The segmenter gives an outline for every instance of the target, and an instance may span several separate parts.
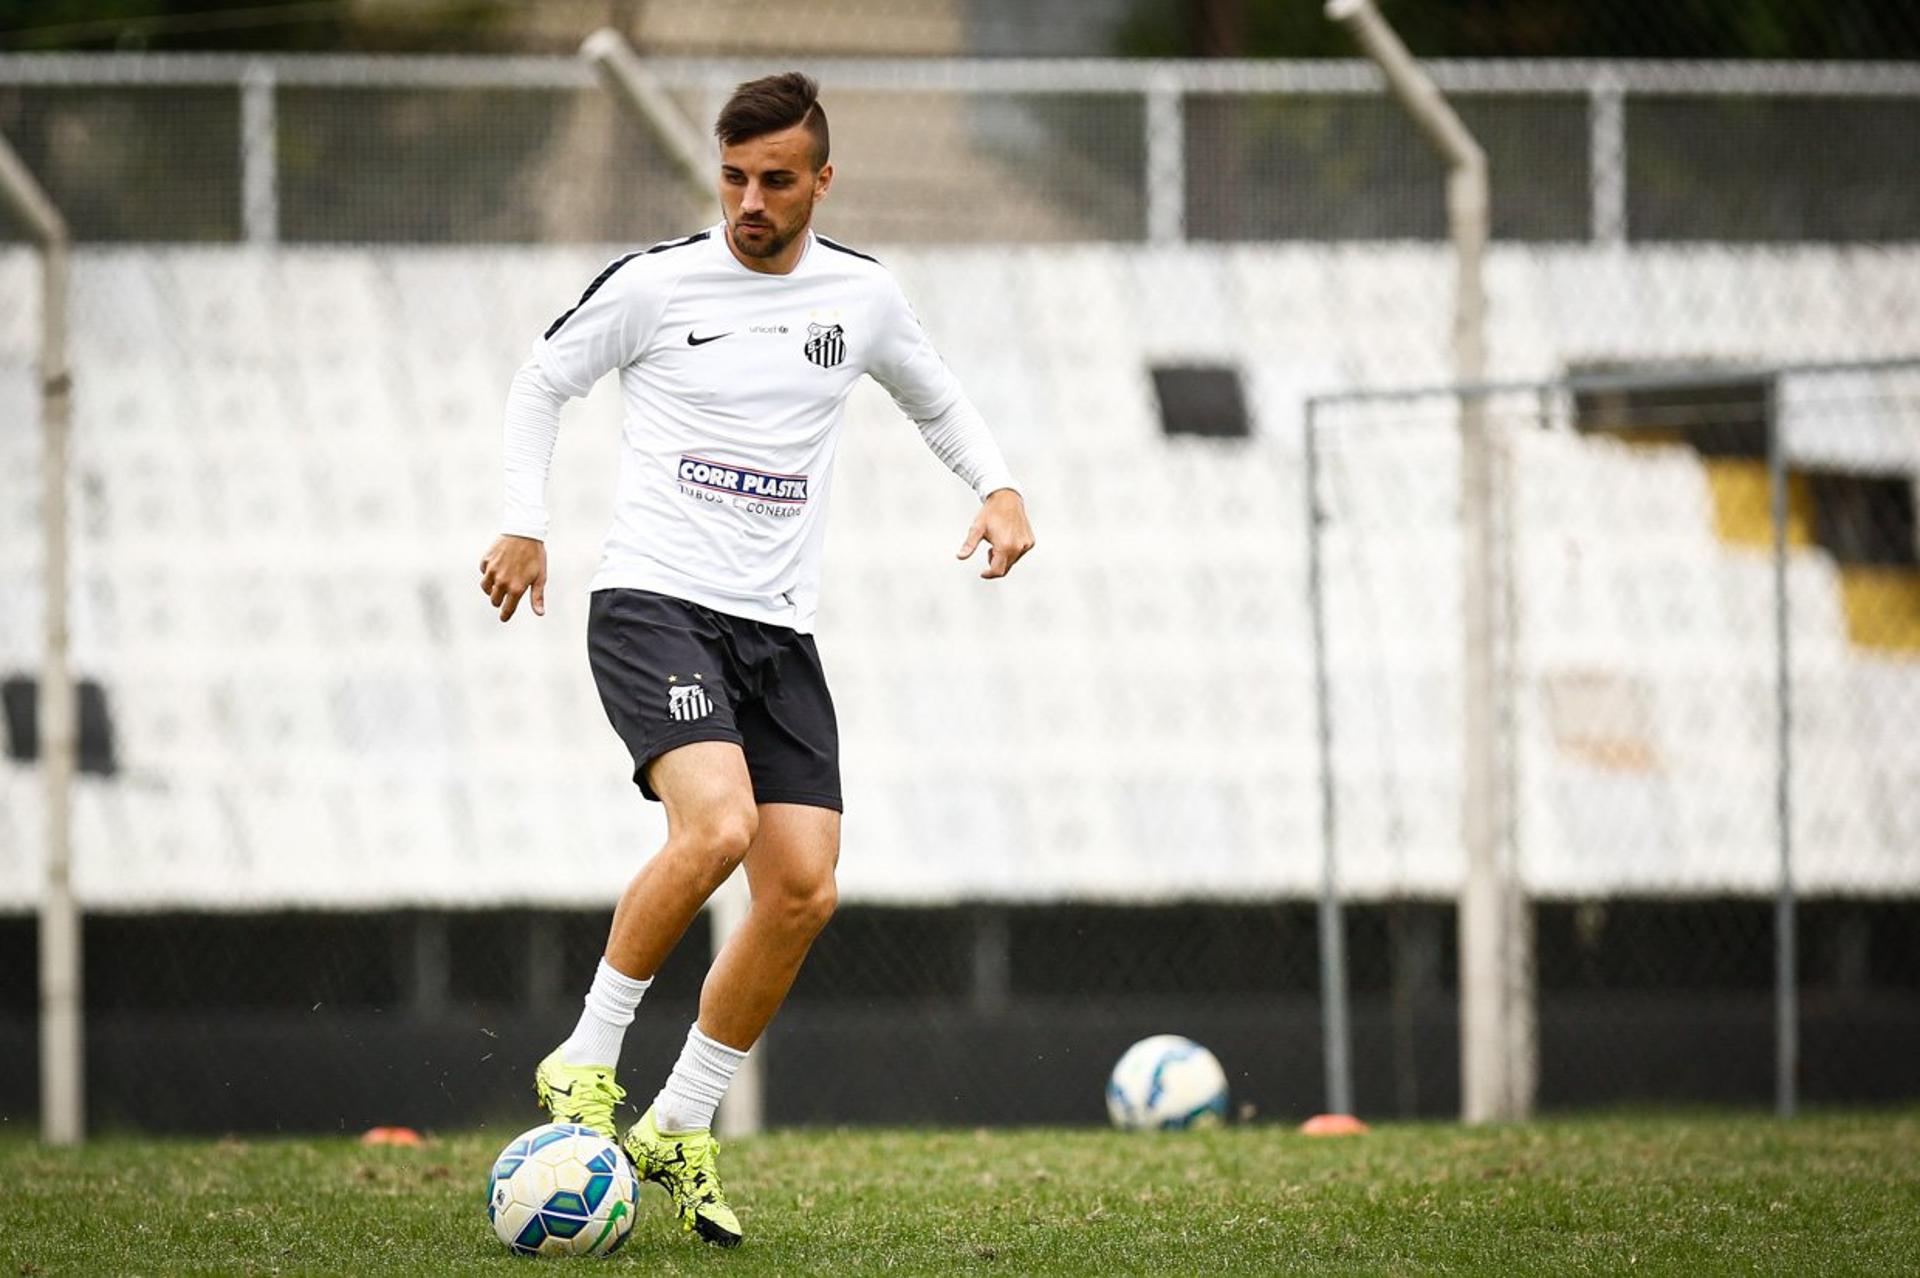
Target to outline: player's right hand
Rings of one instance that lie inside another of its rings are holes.
[[[546,551],[543,541],[515,535],[501,535],[494,543],[480,562],[481,589],[500,610],[500,618],[503,623],[512,617],[522,596],[531,588],[533,613],[544,616],[544,589],[547,579]]]

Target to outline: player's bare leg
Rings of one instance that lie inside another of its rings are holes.
[[[710,1038],[743,1052],[757,1041],[785,998],[811,946],[833,914],[837,900],[835,873],[839,851],[840,813],[826,808],[793,804],[761,805],[758,832],[744,857],[752,899],[746,918],[717,955],[703,986],[698,1027]]]
[[[756,833],[744,856],[753,899],[746,919],[721,950],[703,987],[700,1015],[664,1088],[622,1142],[640,1174],[666,1188],[686,1229],[720,1246],[734,1246],[741,1240],[741,1225],[726,1200],[717,1169],[718,1144],[709,1133],[713,1112],[746,1054],[784,1000],[811,945],[832,914],[836,899],[834,872],[838,856],[839,814],[829,809],[796,804],[761,805]]]
[[[583,1124],[611,1137],[615,1134],[614,1108],[625,1096],[614,1077],[623,1036],[651,979],[712,892],[734,871],[747,851],[759,821],[741,748],[729,742],[698,742],[674,749],[654,760],[647,777],[668,811],[668,840],[630,881],[615,912],[606,951],[573,1034],[538,1065],[535,1078],[536,1095],[555,1121]]]
[[[759,825],[760,810],[754,804],[752,784],[741,748],[729,741],[703,741],[681,746],[653,760],[647,779],[667,810],[668,834],[665,844],[632,878],[615,910],[605,954],[611,966],[636,979],[651,979],[713,892],[727,880],[749,851]]]

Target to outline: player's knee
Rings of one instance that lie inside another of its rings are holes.
[[[787,885],[778,902],[783,921],[793,933],[810,937],[818,934],[826,925],[835,911],[838,899],[837,886],[832,876],[828,875],[821,880]]]
[[[743,859],[757,832],[758,814],[753,804],[747,803],[742,805],[717,807],[701,814],[685,831],[685,841],[713,864],[722,877],[730,873]]]

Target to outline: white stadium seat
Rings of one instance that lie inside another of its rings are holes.
[[[76,649],[108,691],[122,774],[84,782],[77,883],[91,905],[601,903],[661,835],[660,811],[637,796],[584,664],[584,591],[610,507],[621,405],[611,385],[567,411],[554,469],[549,617],[501,626],[477,591],[474,565],[498,524],[500,402],[531,343],[617,251],[592,248],[87,250],[76,270]],[[1313,891],[1319,876],[1320,806],[1300,403],[1313,390],[1448,379],[1449,258],[1434,245],[1093,245],[880,251],[1000,437],[1030,493],[1041,547],[1009,582],[986,586],[950,557],[974,505],[876,387],[855,391],[841,443],[819,632],[841,707],[849,812],[842,884],[848,900],[1269,895]],[[1522,873],[1542,893],[1767,891],[1774,845],[1773,576],[1769,554],[1716,540],[1711,479],[1696,453],[1544,428],[1531,398],[1505,397],[1489,411],[1511,463],[1511,762]],[[1452,893],[1461,874],[1459,453],[1454,408],[1437,401],[1325,409],[1319,434],[1326,643],[1342,881],[1355,894]],[[1890,249],[1864,264],[1818,248],[1713,251],[1500,245],[1491,252],[1490,374],[1540,377],[1583,363],[1715,357],[1751,362],[1841,348],[1858,305],[1894,329],[1920,282],[1920,253]],[[1920,777],[1908,739],[1920,711],[1920,663],[1866,651],[1849,640],[1837,566],[1823,550],[1796,546],[1788,564],[1796,695],[1796,828],[1809,887],[1870,895],[1920,884]],[[1789,453],[1809,465],[1917,469],[1914,379],[1866,384],[1787,382],[1781,399]],[[37,449],[28,431],[0,431],[0,549],[28,580],[0,617],[0,667],[26,668],[39,650]],[[1239,367],[1255,423],[1250,442],[1162,437],[1149,365],[1187,360]],[[37,773],[0,763],[0,908],[21,908],[37,889]],[[30,276],[22,254],[0,252],[0,418],[32,420],[32,322],[9,283]],[[563,850],[599,879],[570,897],[540,859]],[[1891,406],[1838,432],[1832,406],[1879,395]],[[1698,309],[1740,277],[1767,306]]]

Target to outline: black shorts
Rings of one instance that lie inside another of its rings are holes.
[[[672,749],[697,741],[730,741],[742,746],[758,803],[795,803],[841,810],[837,723],[814,638],[784,627],[731,616],[691,602],[648,591],[619,588],[593,592],[587,633],[591,666],[606,714],[634,760],[633,779],[648,799],[658,800],[645,775],[652,761]]]

